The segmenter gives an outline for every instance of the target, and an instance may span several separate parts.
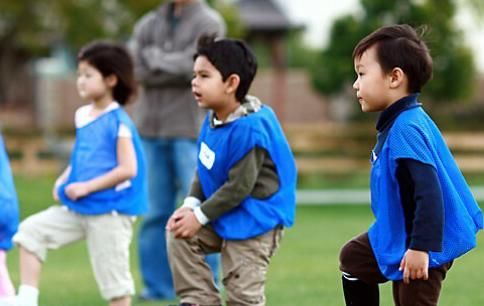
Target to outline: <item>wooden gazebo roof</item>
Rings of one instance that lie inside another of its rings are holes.
[[[272,0],[240,0],[236,3],[239,9],[239,13],[242,21],[249,33],[254,34],[256,33],[261,34],[273,34],[286,32],[294,27],[294,26],[280,7]]]

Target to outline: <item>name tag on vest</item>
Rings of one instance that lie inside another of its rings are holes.
[[[204,166],[209,170],[212,168],[215,161],[215,152],[213,152],[203,141],[201,144],[199,156],[199,159]]]

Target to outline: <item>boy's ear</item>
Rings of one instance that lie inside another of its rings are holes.
[[[105,77],[105,81],[108,87],[114,88],[116,85],[118,81],[118,79],[116,75],[114,74],[108,75],[110,76]]]
[[[390,88],[395,89],[403,85],[406,85],[406,75],[401,68],[397,67],[396,67],[394,68],[393,68],[389,75],[390,79]]]
[[[225,91],[226,94],[230,94],[235,93],[240,83],[240,78],[237,74],[233,74],[229,76],[225,82],[226,86]]]

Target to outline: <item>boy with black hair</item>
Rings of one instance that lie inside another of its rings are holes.
[[[136,77],[143,89],[140,96],[140,102],[133,113],[135,122],[139,130],[147,164],[148,190],[148,211],[144,216],[139,230],[138,247],[138,259],[140,275],[143,285],[139,298],[146,301],[171,300],[175,298],[175,292],[167,255],[167,243],[165,235],[158,234],[175,210],[180,199],[188,193],[197,159],[197,138],[204,113],[198,108],[191,92],[192,57],[195,52],[198,38],[205,33],[220,36],[225,36],[226,26],[221,15],[204,0],[168,0],[158,1],[160,5],[143,16],[135,25],[130,45],[134,57]],[[218,254],[207,256],[207,260],[217,278],[220,263]]]
[[[454,260],[476,246],[476,234],[483,226],[482,213],[454,159],[436,125],[424,111],[417,95],[432,76],[432,60],[427,47],[413,28],[407,25],[393,25],[380,28],[360,41],[354,50],[353,56],[357,78],[353,86],[356,91],[358,100],[364,112],[381,112],[376,127],[378,131],[377,142],[371,156],[371,204],[376,220],[367,232],[349,241],[342,249],[340,255],[340,268],[343,273],[343,288],[346,305],[379,305],[379,295],[378,284],[389,280],[393,281],[393,293],[395,305],[408,306],[437,305],[442,283]]]
[[[199,41],[194,67],[192,89],[199,106],[210,110],[202,126],[198,141],[199,147],[198,166],[191,190],[182,207],[172,215],[167,225],[169,259],[174,278],[177,295],[181,297],[181,305],[221,305],[222,301],[207,265],[203,260],[205,253],[221,252],[224,284],[227,294],[227,305],[265,305],[264,284],[270,259],[278,247],[284,228],[293,225],[295,212],[296,167],[292,153],[279,123],[273,111],[256,98],[246,95],[257,70],[257,63],[254,55],[244,42],[237,40],[202,37]]]

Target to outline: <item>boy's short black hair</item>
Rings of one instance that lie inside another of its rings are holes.
[[[215,68],[221,73],[223,81],[226,81],[229,76],[233,74],[239,75],[240,83],[236,91],[236,97],[237,101],[242,102],[247,94],[251,84],[255,76],[257,69],[257,63],[255,55],[244,41],[232,39],[218,39],[212,35],[202,35],[198,41],[197,51],[194,56],[194,60],[200,56],[206,57]]]
[[[400,25],[393,25],[382,27],[362,39],[356,46],[353,52],[353,59],[361,57],[365,51],[375,45],[376,47],[377,60],[385,73],[390,72],[393,68],[397,67],[401,68],[408,78],[408,92],[413,93],[420,92],[422,87],[427,83],[432,76],[432,59],[427,46],[415,29],[408,25],[404,24]]]

